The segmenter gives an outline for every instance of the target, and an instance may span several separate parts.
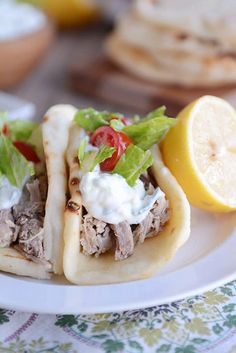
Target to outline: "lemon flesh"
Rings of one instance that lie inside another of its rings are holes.
[[[184,190],[190,203],[195,206],[209,211],[218,212],[224,212],[236,210],[236,113],[232,106],[225,101],[219,98],[211,96],[204,96],[187,106],[177,117],[178,121],[176,125],[168,132],[161,146],[164,160],[166,164],[178,181]]]

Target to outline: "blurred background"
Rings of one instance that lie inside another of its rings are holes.
[[[144,0],[30,0],[26,1],[0,0],[0,110],[9,110],[14,117],[30,118],[34,116],[39,120],[50,106],[57,103],[68,103],[80,107],[92,106],[97,109],[118,110],[128,114],[144,114],[159,105],[165,104],[169,114],[175,115],[186,103],[203,94],[212,94],[221,96],[236,105],[236,38],[235,3],[230,0],[224,6],[217,0],[202,0],[190,2],[185,0],[162,0],[158,1]]]

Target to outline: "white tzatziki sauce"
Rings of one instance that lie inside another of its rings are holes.
[[[3,176],[0,181],[0,210],[3,209],[8,209],[17,204],[18,204],[22,195],[22,189],[16,187],[11,184],[5,176]]]
[[[0,42],[3,41],[12,40],[28,34],[32,33],[41,29],[45,26],[46,22],[46,17],[42,12],[31,5],[27,4],[18,3],[13,0],[0,0]]]
[[[137,181],[134,187],[130,187],[124,178],[120,175],[116,174],[102,173],[98,171],[92,171],[94,172],[89,172],[83,175],[81,180],[80,187],[81,195],[82,193],[83,204],[89,214],[98,219],[111,224],[117,224],[126,220],[130,224],[137,224],[141,222],[145,219],[156,200],[163,196],[163,193],[160,188],[157,188],[152,195],[148,195],[145,190],[143,182],[140,180]]]

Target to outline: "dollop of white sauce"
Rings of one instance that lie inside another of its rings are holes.
[[[152,195],[148,195],[145,190],[143,182],[140,180],[137,181],[134,187],[130,187],[124,178],[120,175],[116,174],[102,173],[98,171],[93,171],[82,176],[80,187],[81,195],[82,193],[83,204],[89,214],[98,219],[111,224],[117,224],[126,220],[130,224],[137,224],[141,222],[145,219],[156,200],[163,196],[163,193],[160,188],[157,188]]]
[[[22,189],[16,187],[11,184],[5,176],[3,176],[0,181],[0,210],[3,209],[8,209],[17,204],[18,204],[22,195]]]
[[[42,12],[31,5],[18,3],[13,0],[6,0],[2,1],[0,0],[0,41],[5,41],[15,39],[28,34],[32,33],[41,29],[45,25],[46,21],[46,17]]]

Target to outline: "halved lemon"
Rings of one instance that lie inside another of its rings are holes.
[[[25,2],[29,2],[34,5],[41,7],[50,16],[54,19],[56,23],[63,27],[72,27],[78,25],[82,25],[86,24],[97,17],[98,13],[99,13],[98,8],[93,1],[83,0],[20,0]]]
[[[190,203],[195,206],[213,212],[226,212],[236,210],[236,113],[232,106],[222,99],[212,96],[203,96],[189,105],[179,113],[177,123],[168,133],[162,143],[161,147],[165,163],[174,175],[184,190]]]

